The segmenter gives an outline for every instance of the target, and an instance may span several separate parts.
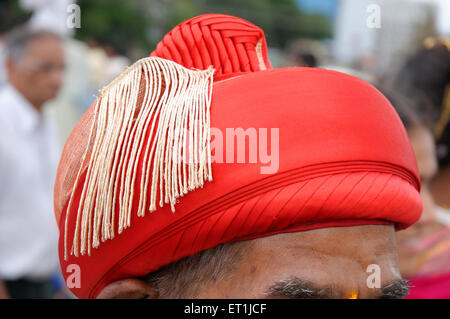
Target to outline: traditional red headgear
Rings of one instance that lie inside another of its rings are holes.
[[[63,274],[71,263],[81,268],[81,287],[71,289],[79,297],[95,298],[105,285],[119,279],[145,275],[182,258],[227,242],[328,227],[374,224],[394,224],[398,230],[407,227],[418,219],[422,210],[416,161],[405,130],[390,103],[374,87],[352,76],[322,69],[300,68],[272,69],[267,58],[267,45],[262,30],[242,19],[223,15],[205,15],[184,22],[171,31],[158,46],[151,59],[142,61],[105,89],[98,101],[87,112],[74,129],[64,148],[55,187],[55,210],[60,229],[60,257]],[[185,150],[198,155],[198,160],[188,160],[186,166],[173,164],[170,159]],[[245,149],[240,148],[233,135],[240,127],[248,134]],[[214,129],[212,144],[214,160],[209,168],[209,127]],[[211,79],[212,71],[189,71],[178,65],[203,70],[211,66],[216,70],[213,83]],[[187,136],[191,139],[190,146],[181,146]],[[220,153],[219,142],[223,142],[224,152]]]

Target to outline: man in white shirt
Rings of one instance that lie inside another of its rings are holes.
[[[59,147],[53,125],[42,113],[43,104],[56,96],[61,84],[64,65],[61,41],[57,35],[46,31],[32,31],[24,29],[13,33],[8,37],[7,44],[8,54],[6,64],[9,81],[0,91],[0,297],[25,298],[48,298],[52,296],[51,279],[58,269],[57,246],[58,232],[53,216],[52,196],[54,179],[59,157]]]

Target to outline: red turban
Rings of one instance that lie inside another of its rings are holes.
[[[204,15],[182,23],[166,36],[149,58],[139,62],[105,89],[99,98],[78,123],[65,145],[55,186],[55,212],[60,228],[60,258],[64,276],[69,264],[78,264],[81,270],[81,287],[71,288],[74,294],[83,298],[95,298],[105,285],[120,279],[145,275],[173,262],[223,243],[327,227],[379,224],[393,224],[398,229],[406,228],[418,219],[422,210],[417,164],[404,127],[388,100],[372,86],[355,77],[328,70],[307,68],[272,69],[267,58],[267,46],[262,30],[245,20],[223,15]],[[177,165],[169,158],[176,155],[189,156],[188,164]],[[212,73],[210,65],[217,71],[212,82]]]

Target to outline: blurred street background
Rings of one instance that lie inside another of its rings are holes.
[[[450,131],[447,124],[450,117],[450,0],[77,0],[0,0],[0,90],[8,84],[8,37],[11,32],[25,26],[33,30],[47,30],[62,38],[64,66],[57,95],[45,101],[42,110],[43,115],[55,124],[55,134],[60,150],[74,126],[96,98],[98,91],[138,59],[148,56],[165,34],[180,22],[204,13],[223,13],[243,18],[262,28],[265,32],[269,47],[269,57],[274,67],[286,67],[295,66],[328,68],[351,74],[376,85],[387,97],[391,91],[396,96],[390,101],[401,115],[401,103],[415,113],[426,130],[432,144],[427,154],[437,171],[423,178],[425,207],[430,207],[432,227],[412,233],[405,240],[405,251],[420,240],[445,230],[440,242],[450,243],[450,236],[446,228],[450,225],[448,209],[450,203],[450,156],[449,151]],[[405,253],[405,273],[411,278],[428,273],[450,271],[449,245],[445,246],[447,262],[424,267],[432,258],[427,256],[441,256],[444,250],[440,244],[440,250],[421,252],[412,257]],[[1,202],[6,200],[0,186],[0,227],[6,223],[1,217],[3,207],[14,207],[14,203],[2,206]],[[2,179],[2,150],[0,147],[0,184],[5,183]],[[0,284],[2,277],[2,256],[0,252]],[[55,269],[54,283],[58,286],[58,275]],[[422,271],[417,269],[418,258]],[[59,296],[66,296],[63,288]],[[5,115],[0,108],[0,118]],[[0,246],[7,240],[0,240]],[[4,141],[8,136],[0,136]]]
[[[35,28],[47,28],[64,36],[67,40],[65,46],[67,66],[63,88],[54,103],[59,107],[47,109],[61,123],[58,128],[62,143],[66,139],[76,121],[95,98],[96,91],[122,70],[125,66],[150,53],[165,34],[181,21],[205,13],[224,13],[241,17],[259,26],[265,31],[270,49],[270,58],[275,68],[299,64],[302,55],[309,55],[319,66],[343,70],[347,69],[367,79],[373,80],[394,73],[411,54],[422,47],[426,38],[450,35],[450,2],[445,0],[225,0],[53,0],[2,0],[0,4],[0,43],[8,31],[22,24],[29,23]],[[67,22],[71,13],[69,6],[76,3],[80,9],[79,25],[68,27]],[[0,83],[5,82],[5,73],[3,69],[0,73]],[[379,26],[375,19],[379,7]],[[111,67],[105,68],[106,62]]]

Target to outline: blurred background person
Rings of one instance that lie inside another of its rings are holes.
[[[406,129],[416,156],[421,180],[421,195],[423,203],[423,212],[419,221],[409,228],[397,233],[397,237],[399,253],[399,267],[403,277],[410,280],[411,285],[409,298],[450,298],[450,225],[438,218],[436,207],[430,188],[431,182],[438,171],[438,165],[433,134],[431,130],[422,122],[420,114],[416,112],[418,99],[411,94],[408,98],[391,89],[381,88],[382,92],[390,101],[399,115]]]
[[[423,118],[428,124],[433,133],[436,144],[439,163],[439,171],[435,179],[432,181],[431,188],[433,195],[438,205],[438,214],[450,216],[447,211],[450,206],[450,125],[449,125],[450,113],[450,39],[426,38],[424,42],[424,47],[413,53],[407,60],[393,80],[394,88],[405,95],[413,94],[416,96],[420,93],[416,104]]]
[[[61,85],[64,66],[63,52],[60,38],[57,34],[47,31],[31,31],[25,27],[10,33],[7,39],[7,67],[8,83],[0,90],[0,254],[0,283],[4,297],[21,298],[49,298],[53,296],[52,277],[58,270],[57,245],[58,232],[53,216],[52,197],[55,174],[60,154],[60,149],[53,123],[43,115],[43,104],[55,97]]]
[[[400,67],[399,71],[391,79],[393,89],[406,96],[414,95],[416,100],[415,105],[422,117],[430,127],[435,137],[438,139],[443,135],[446,122],[439,123],[440,119],[445,107],[445,102],[444,100],[448,84],[450,84],[450,49],[446,45],[444,40],[429,37],[425,39],[422,46],[418,50],[412,51]],[[446,152],[440,155],[440,160],[443,165],[450,162],[449,154]]]
[[[418,114],[421,124],[406,125],[417,159],[422,180],[422,197],[424,204],[423,215],[417,224],[413,227],[399,234],[399,258],[402,274],[410,279],[412,287],[409,298],[450,298],[450,216],[448,208],[450,204],[450,128],[448,124],[450,116],[450,50],[446,40],[433,37],[424,39],[424,46],[412,54],[400,68],[398,72],[390,81],[397,94],[409,97],[408,106],[411,112]],[[400,98],[394,99],[393,104],[401,104]]]

